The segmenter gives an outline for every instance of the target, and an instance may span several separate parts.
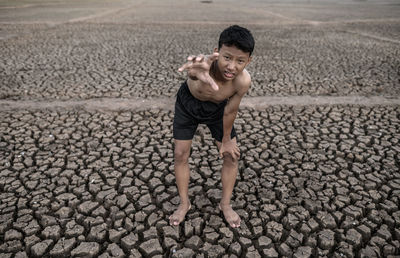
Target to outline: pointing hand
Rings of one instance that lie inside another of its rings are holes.
[[[189,56],[187,60],[189,60],[177,70],[182,73],[186,69],[190,78],[195,78],[206,84],[208,84],[217,92],[219,88],[217,84],[214,80],[210,75],[210,69],[213,62],[218,59],[219,54],[218,53],[214,53],[211,55],[207,55]]]

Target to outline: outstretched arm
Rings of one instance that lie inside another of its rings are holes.
[[[193,56],[189,56],[186,63],[179,68],[178,71],[181,72],[185,70],[187,70],[188,76],[193,80],[200,80],[202,83],[210,85],[213,89],[217,91],[219,88],[217,84],[212,78],[210,75],[210,69],[213,62],[218,59],[219,54],[218,53],[214,53],[211,55],[206,55],[208,56],[203,55]]]

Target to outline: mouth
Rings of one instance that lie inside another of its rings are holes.
[[[224,74],[225,77],[231,79],[235,76],[235,74],[227,71],[225,71]]]

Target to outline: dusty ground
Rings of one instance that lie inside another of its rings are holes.
[[[235,0],[215,1],[123,1],[88,0],[80,1],[0,1],[0,240],[0,257],[251,257],[395,257],[400,255],[400,147],[400,60],[400,4],[396,1],[239,1]],[[233,206],[242,217],[242,226],[239,230],[229,228],[216,208],[221,194],[220,175],[221,161],[207,129],[201,125],[195,137],[190,161],[191,171],[190,196],[193,207],[180,227],[169,227],[167,218],[178,204],[173,168],[172,126],[174,95],[185,76],[175,71],[189,54],[208,53],[215,47],[219,31],[234,22],[250,28],[256,39],[254,58],[249,68],[254,82],[235,123],[242,155],[238,180],[234,191]]]

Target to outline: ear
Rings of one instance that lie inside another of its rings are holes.
[[[247,62],[246,66],[251,62],[252,58],[252,56],[250,56]]]
[[[252,56],[250,56],[248,62],[249,64],[252,60]]]

